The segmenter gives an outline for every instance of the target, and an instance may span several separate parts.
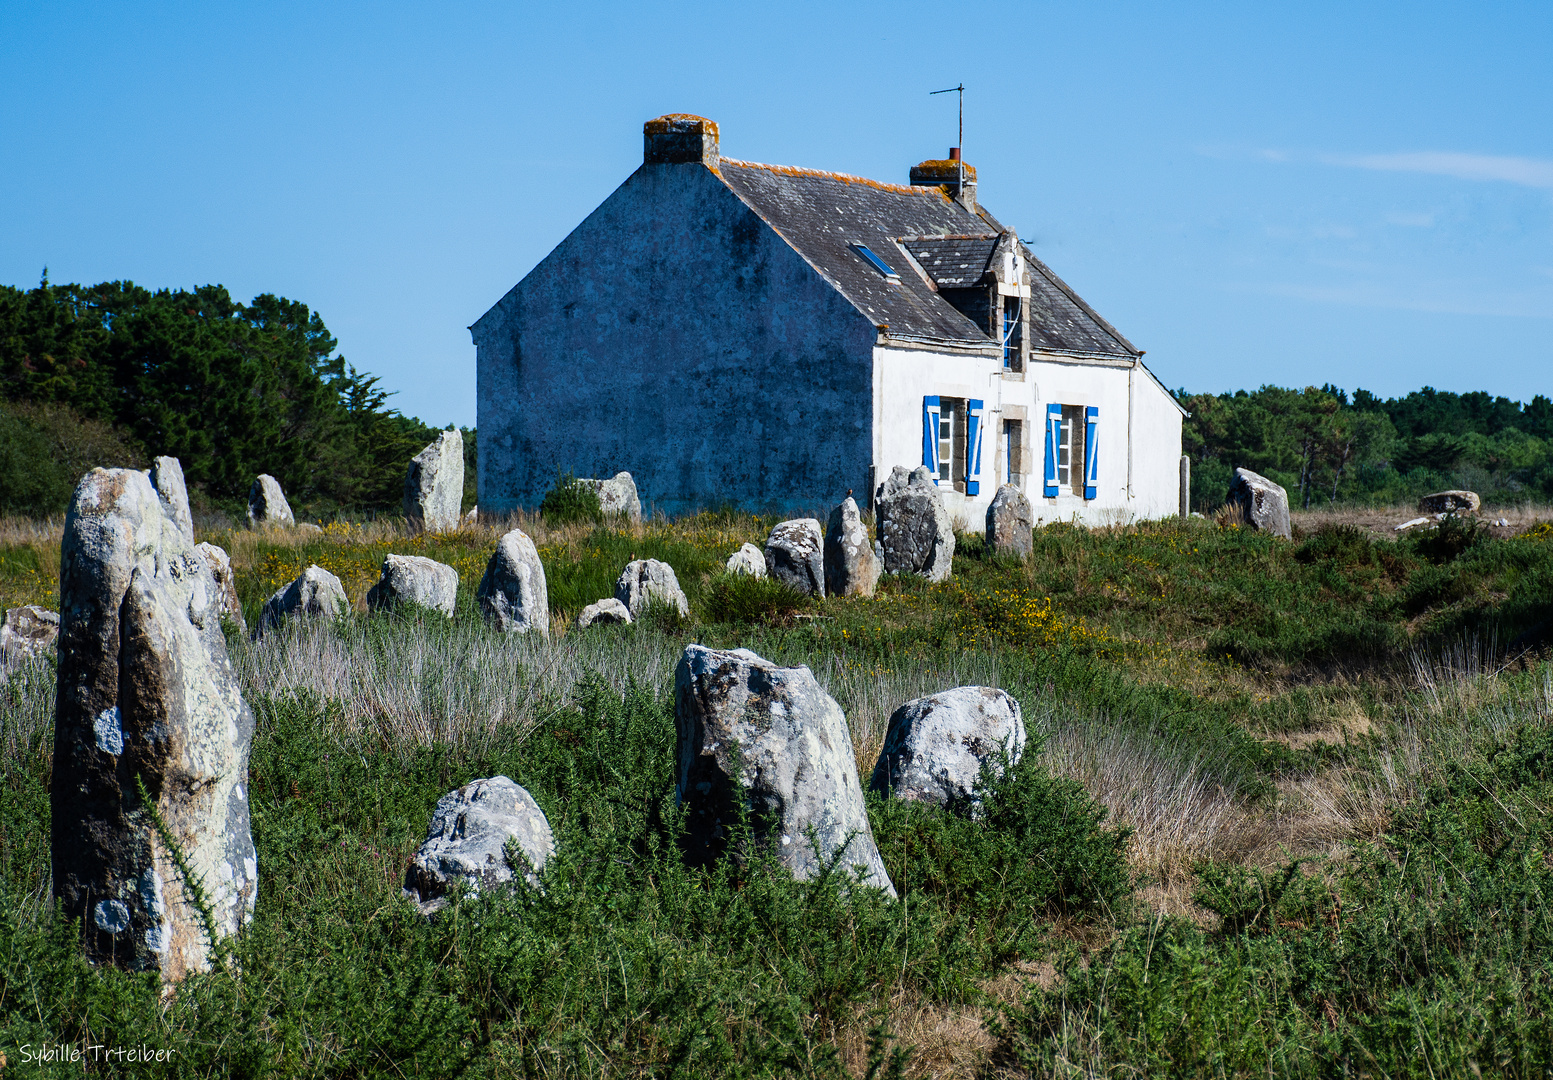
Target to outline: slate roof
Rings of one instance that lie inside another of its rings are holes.
[[[970,288],[981,281],[1004,228],[988,212],[972,213],[938,188],[888,184],[843,174],[747,162],[722,157],[717,171],[726,185],[775,230],[837,290],[892,337],[923,339],[961,346],[996,347],[996,343],[933,288]],[[1063,353],[1131,358],[1139,352],[1020,244],[1032,271],[1031,347]],[[896,273],[895,279],[885,276],[855,250],[858,244],[868,247]],[[912,265],[912,258],[933,281],[931,286]]]

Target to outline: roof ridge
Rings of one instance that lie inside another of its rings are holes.
[[[915,195],[943,195],[939,188],[892,184],[846,173],[801,167],[778,165],[722,157],[719,163],[744,168],[756,168],[790,176],[805,176],[829,179],[850,183],[857,183],[896,193]]]
[[[996,240],[1000,234],[994,233],[977,233],[975,234],[929,234],[905,236],[894,238],[903,243],[915,243],[950,240]]]

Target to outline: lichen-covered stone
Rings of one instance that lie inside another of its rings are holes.
[[[232,935],[253,911],[258,875],[246,784],[254,717],[240,690],[221,629],[221,595],[206,560],[167,513],[145,472],[95,469],[80,481],[67,514],[62,546],[58,692],[51,788],[52,888],[67,918],[81,920],[82,942],[91,962],[157,972],[169,983],[209,966],[211,941],[156,819],[166,828],[210,906],[217,938]]]
[[[1005,753],[1010,765],[1018,762],[1027,741],[1019,703],[1003,690],[977,686],[959,687],[905,703],[892,714],[881,753],[871,779],[872,789],[901,799],[944,805],[971,802],[985,767],[997,768],[999,752]]]
[[[455,882],[462,882],[474,893],[511,883],[516,876],[508,854],[515,856],[522,876],[530,885],[539,885],[539,875],[554,850],[553,834],[546,816],[529,793],[506,776],[475,780],[443,796],[436,805],[426,839],[410,859],[402,891],[427,916],[447,905],[446,896]]]
[[[442,432],[412,459],[406,473],[403,496],[403,512],[412,529],[435,533],[455,530],[460,526],[464,479],[464,453],[461,433],[456,430]]]
[[[676,670],[676,725],[677,797],[688,810],[688,843],[692,860],[705,864],[727,853],[739,810],[734,801],[742,789],[751,841],[767,849],[800,880],[809,880],[840,852],[840,866],[860,881],[896,895],[874,842],[859,780],[848,726],[839,706],[819,685],[807,667],[780,668],[746,649],[723,651],[696,645],[687,647]]]
[[[1226,498],[1227,503],[1237,508],[1243,523],[1253,529],[1290,539],[1292,534],[1288,498],[1284,488],[1265,477],[1244,468],[1237,468]]]
[[[875,493],[878,537],[883,550],[883,571],[893,573],[918,573],[937,583],[950,577],[955,544],[953,524],[931,472],[921,465],[910,472],[897,465]]]
[[[633,621],[629,611],[623,603],[613,598],[606,598],[586,606],[579,615],[576,625],[579,630],[595,624],[627,624]]]
[[[337,618],[348,612],[349,602],[340,579],[330,572],[314,564],[308,567],[293,581],[275,592],[266,602],[262,610],[258,628],[258,634],[280,627],[289,617],[314,617]]]
[[[231,619],[243,633],[247,633],[247,626],[240,601],[235,590],[235,580],[228,553],[220,547],[207,542],[196,545],[196,549],[203,556],[210,568],[219,594],[218,605],[222,616]]]
[[[849,496],[830,513],[824,539],[824,567],[826,594],[833,596],[873,596],[879,575],[879,567],[867,530],[864,526],[855,500]]]
[[[633,524],[640,524],[642,517],[641,505],[637,489],[631,474],[625,470],[608,479],[581,478],[577,482],[593,489],[598,497],[602,513],[608,517],[621,518]]]
[[[765,558],[761,548],[747,542],[728,558],[726,565],[726,572],[734,574],[745,574],[762,578],[766,576]]]
[[[369,609],[387,611],[406,604],[440,612],[449,617],[453,615],[460,576],[454,568],[426,557],[390,554],[386,556],[381,568],[379,581],[369,591],[366,599]]]
[[[192,519],[184,476],[179,458],[162,456],[156,458],[147,474],[159,497],[164,513],[177,524],[186,539],[192,544],[194,539]]]
[[[248,522],[251,527],[292,527],[295,523],[294,515],[278,481],[268,474],[260,474],[251,485],[248,501]]]
[[[1419,502],[1420,511],[1431,514],[1455,513],[1460,514],[1475,514],[1481,509],[1481,498],[1477,493],[1466,490],[1448,490],[1425,495]]]
[[[1032,506],[1027,497],[1013,484],[1004,484],[999,487],[986,513],[986,548],[993,555],[1029,556],[1033,549],[1033,533],[1034,515]]]
[[[520,529],[513,529],[499,540],[495,552],[490,559],[476,595],[479,606],[488,623],[500,631],[524,633],[535,630],[548,639],[550,618],[547,583],[544,569],[532,540]]]
[[[804,518],[785,521],[773,527],[765,544],[763,553],[767,576],[807,595],[823,597],[825,593],[824,538],[818,519]]]
[[[4,621],[0,626],[0,663],[16,663],[45,654],[55,648],[59,630],[60,620],[57,613],[34,604],[5,610]]]
[[[671,606],[683,617],[689,614],[688,600],[678,582],[676,574],[670,565],[654,559],[631,561],[616,581],[615,598],[625,605],[633,619],[639,619],[654,602]]]

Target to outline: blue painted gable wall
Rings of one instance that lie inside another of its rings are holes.
[[[478,355],[479,502],[484,511],[536,508],[560,471],[599,478],[629,469],[645,503],[672,514],[725,505],[760,511],[809,512],[832,506],[850,489],[866,494],[872,460],[872,364],[875,328],[703,164],[644,164],[472,328]]]

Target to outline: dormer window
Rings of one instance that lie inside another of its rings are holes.
[[[854,251],[889,281],[899,282],[900,278],[898,273],[869,248],[861,244],[854,244]]]

